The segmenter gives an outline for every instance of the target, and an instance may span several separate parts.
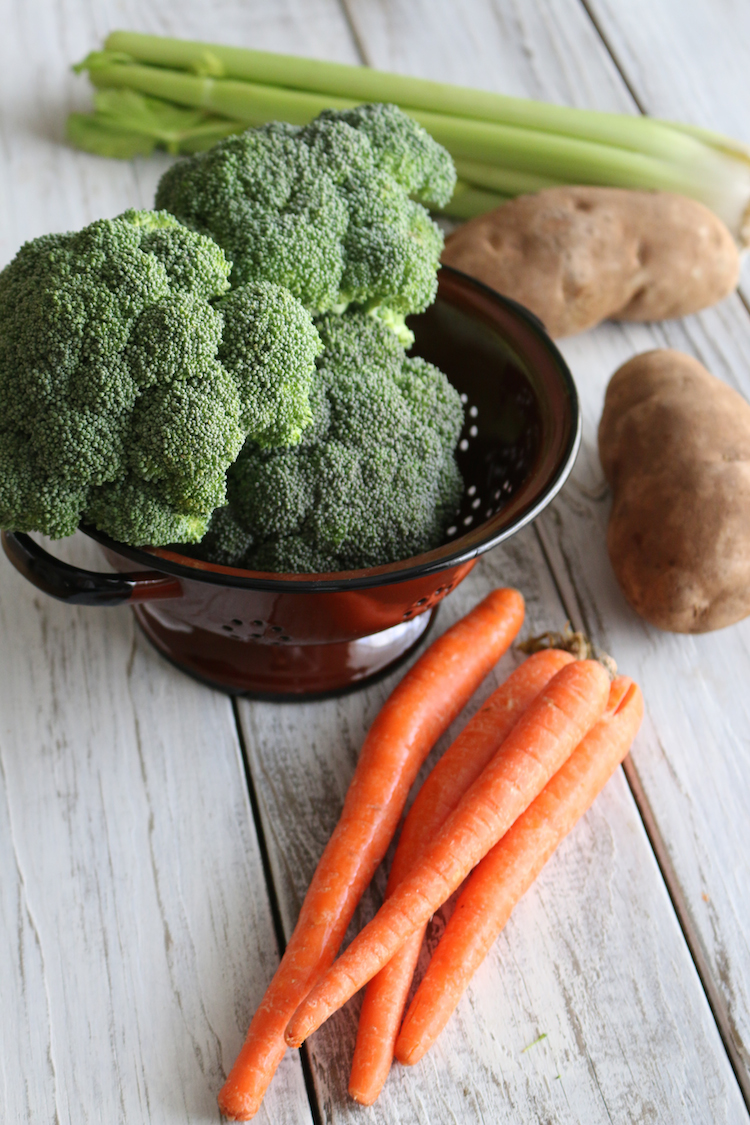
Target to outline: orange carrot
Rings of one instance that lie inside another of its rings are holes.
[[[410,1006],[396,1045],[396,1058],[409,1066],[421,1059],[442,1030],[473,975],[501,931],[519,898],[525,893],[555,849],[588,808],[627,753],[643,716],[643,700],[638,686],[626,677],[618,677],[612,684],[609,703],[604,717],[587,735],[542,792],[474,870],[460,896],[439,945]]]
[[[423,785],[404,823],[389,875],[386,896],[390,895],[420,857],[426,846],[456,806],[464,793],[480,774],[521,715],[560,668],[573,660],[571,654],[549,648],[530,657],[492,694],[459,735],[434,768]],[[421,927],[401,948],[388,964],[369,982],[363,1002],[349,1084],[349,1093],[359,1103],[369,1105],[375,1101],[389,1072],[395,1043],[426,927]]]
[[[313,984],[333,961],[360,897],[381,860],[394,833],[412,783],[429,750],[454,719],[517,634],[523,619],[523,598],[516,590],[494,590],[471,612],[434,641],[400,682],[378,715],[365,740],[339,822],[321,858],[280,965],[250,1025],[244,1045],[218,1098],[221,1111],[232,1120],[248,1120],[254,1115],[285,1050],[284,1032],[288,1021]]]
[[[610,679],[600,663],[584,659],[564,666],[525,712],[481,775],[471,786],[419,862],[384,903],[376,915],[299,1006],[286,1030],[287,1044],[297,1046],[383,967],[409,936],[426,923],[434,911],[451,895],[470,871],[534,799],[606,709]]]

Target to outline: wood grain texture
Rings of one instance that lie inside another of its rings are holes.
[[[748,68],[750,61],[750,8],[739,0],[721,0],[715,3],[699,0],[653,4],[643,0],[632,0],[625,6],[610,0],[586,0],[586,5],[618,66],[645,112],[714,129],[750,144],[750,121],[745,111],[750,83]]]
[[[215,1098],[277,959],[276,944],[230,703],[171,670],[140,638],[127,611],[73,610],[36,594],[2,559],[0,565],[0,1117],[7,1125],[218,1121]],[[2,0],[0,10],[0,267],[10,260],[22,241],[48,231],[71,229],[133,206],[149,206],[168,157],[117,163],[70,150],[61,140],[67,111],[90,104],[89,84],[68,70],[114,27],[122,26],[351,57],[351,38],[337,4],[309,2],[304,20],[292,4],[276,3],[83,3],[78,0],[45,0],[29,5]],[[311,1121],[299,1060],[289,1056],[259,1119],[290,1125]],[[57,551],[97,564],[94,549],[71,543]]]
[[[5,1123],[217,1121],[214,1097],[276,960],[275,941],[229,704],[170,670],[139,638],[126,611],[72,610],[35,595],[0,559],[0,1117]],[[313,1041],[311,1056],[323,1121],[431,1122],[584,1121],[744,1122],[748,1121],[630,795],[620,775],[526,897],[433,1056],[414,1070],[398,1070],[375,1110],[353,1109],[344,1095],[355,1022],[349,1009]],[[634,108],[582,7],[571,0],[539,3],[350,3],[346,13],[332,0],[177,2],[44,0],[28,6],[0,1],[0,266],[24,239],[150,203],[166,156],[120,164],[69,151],[60,140],[67,110],[88,105],[88,87],[67,70],[115,26],[239,43],[350,61],[363,56],[378,65],[583,105]],[[243,724],[284,924],[288,933],[314,864],[335,821],[362,737],[389,688],[387,682],[341,701],[295,707],[242,704]],[[636,759],[650,797],[666,775],[687,817],[667,822],[690,863],[709,814],[704,880],[715,896],[700,918],[726,944],[723,975],[734,988],[738,972],[727,903],[741,909],[736,882],[721,887],[715,876],[725,857],[715,837],[726,826],[720,802],[742,779],[726,773],[732,759],[711,739],[709,693],[729,701],[723,729],[745,753],[746,718],[730,697],[740,691],[748,653],[736,647],[734,675],[712,682],[696,649],[681,693],[657,699]],[[600,638],[610,636],[599,620],[615,598],[614,648],[623,611],[595,543],[606,501],[585,496],[597,482],[585,473],[557,507],[545,540],[567,599],[582,608]],[[487,559],[442,609],[441,629],[496,582],[516,582],[526,593],[535,629],[558,624],[562,610],[534,533],[527,532]],[[258,1119],[289,1125],[311,1121],[298,1061],[289,1055]],[[598,411],[600,366],[643,337],[607,328],[579,361],[588,420]],[[692,716],[721,763],[709,809],[681,761],[680,737],[693,735]],[[733,304],[705,332],[690,322],[679,329],[731,361],[746,347],[746,322]],[[661,683],[662,641],[634,630],[633,645],[649,649],[638,666]],[[368,917],[384,886],[381,878],[354,923]],[[58,552],[91,560],[90,546],[71,543]],[[637,673],[624,639],[620,663]]]
[[[697,356],[708,368],[750,397],[748,316],[736,296],[700,316],[661,325],[605,326],[562,345],[580,388],[584,417],[584,442],[574,476],[549,514],[539,522],[547,553],[572,615],[644,685],[651,725],[632,759],[660,854],[667,860],[672,893],[677,897],[732,1057],[749,1097],[750,1010],[747,885],[750,830],[742,810],[750,801],[750,742],[741,673],[747,659],[748,629],[746,623],[713,637],[679,638],[648,630],[623,604],[606,555],[604,533],[609,503],[596,452],[596,430],[606,382],[618,365],[635,353],[659,346],[677,347]],[[557,2],[531,6],[509,0],[474,0],[457,14],[448,5],[345,2],[372,65],[399,68],[502,91],[599,109],[635,112],[635,102],[598,33],[579,4]],[[710,5],[704,2],[621,5],[597,1],[592,8],[617,59],[638,60],[627,81],[650,112],[692,120],[732,131],[736,117],[720,115],[730,103],[734,116],[747,99],[747,68],[733,60],[717,83],[723,57],[745,57],[733,45],[746,14],[734,21],[736,5]],[[464,45],[467,26],[482,45],[473,50]],[[714,107],[708,120],[700,114],[716,89]],[[686,64],[693,57],[703,82],[695,83],[696,68]],[[700,90],[692,102],[688,93],[694,83]],[[423,34],[410,34],[419,19]],[[650,76],[642,90],[638,75]],[[707,49],[698,49],[703,30]]]
[[[600,640],[646,688],[651,725],[632,757],[632,767],[669,867],[664,869],[696,949],[710,971],[713,1001],[746,1091],[750,1092],[750,964],[748,936],[750,917],[746,891],[750,874],[750,830],[745,811],[750,800],[750,712],[743,670],[750,650],[750,621],[742,622],[728,630],[694,637],[665,634],[647,625],[626,605],[614,578],[604,545],[610,500],[596,453],[596,428],[609,375],[630,356],[654,346],[674,347],[697,356],[712,372],[748,395],[747,358],[750,341],[750,326],[740,302],[736,298],[714,311],[656,328],[603,326],[590,343],[580,339],[565,342],[562,350],[576,371],[585,370],[589,389],[585,402],[584,441],[573,481],[538,526],[573,618]],[[581,350],[594,347],[599,362],[582,362]]]
[[[631,796],[620,772],[523,901],[433,1051],[416,1068],[395,1067],[376,1105],[365,1110],[345,1095],[359,1007],[355,999],[307,1043],[324,1122],[342,1125],[364,1122],[474,1123],[554,1120],[560,1123],[633,1121],[747,1121],[745,1110]],[[335,824],[366,730],[398,677],[339,700],[285,708],[243,701],[239,708],[285,931],[289,935],[312,871]],[[528,599],[526,634],[560,625],[562,610],[533,531],[528,530],[486,557],[441,608],[438,630],[446,627],[497,584],[521,585]],[[517,658],[508,654],[430,757],[422,775]],[[371,917],[385,889],[382,868],[351,925],[349,938]],[[443,911],[434,918],[427,946],[439,939],[446,916]],[[544,1032],[544,1043],[523,1051]]]
[[[0,1116],[4,1122],[173,1122],[219,1120],[214,1098],[239,1046],[249,1017],[275,967],[277,950],[229,700],[194,684],[163,662],[141,637],[128,610],[75,609],[42,597],[5,563],[0,574],[0,933],[2,937],[0,1052],[4,1074],[0,1095]],[[267,1105],[265,1120],[293,1125],[309,1120],[308,1102],[298,1061],[291,1058]],[[92,544],[82,554],[97,570],[100,557]],[[78,543],[65,543],[60,556],[82,555]]]
[[[661,698],[650,750],[633,756],[634,781],[646,801],[645,811],[657,827],[679,905],[711,975],[711,990],[746,1098],[750,1099],[750,911],[745,888],[750,884],[750,831],[744,811],[750,800],[750,709],[740,669],[750,646],[749,621],[712,636],[689,638],[667,637],[635,621],[612,586],[606,559],[596,564],[596,580],[582,583],[580,605],[588,617],[594,605],[613,642],[639,657],[644,677],[659,677]],[[595,0],[588,5],[637,99],[647,112],[709,127],[750,142],[750,126],[744,108],[750,96],[748,53],[750,11],[742,4],[616,4]],[[739,300],[734,299],[701,316],[643,333],[622,333],[629,353],[617,352],[602,369],[609,374],[627,355],[655,344],[692,352],[714,373],[750,399],[749,320]],[[568,569],[576,570],[581,560],[570,556],[572,529],[567,511],[561,520],[560,554],[568,554]],[[599,415],[590,406],[603,397],[604,379],[593,377],[587,426],[592,435]],[[603,529],[610,503],[604,496],[588,515]],[[589,457],[585,471],[596,493],[597,462]],[[662,686],[664,666],[675,672]],[[746,269],[742,289],[746,302],[749,294]],[[570,356],[578,352],[578,342],[571,342]]]

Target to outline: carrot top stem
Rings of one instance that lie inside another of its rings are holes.
[[[586,634],[572,629],[570,622],[566,622],[563,631],[548,631],[528,639],[516,645],[517,650],[527,655],[550,649],[556,649],[570,653],[575,659],[582,660],[589,659],[598,661],[605,667],[612,680],[617,674],[617,665],[613,658],[592,642]]]

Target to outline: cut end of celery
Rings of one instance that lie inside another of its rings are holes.
[[[126,159],[139,155],[150,155],[158,146],[173,154],[190,154],[210,148],[219,140],[231,134],[243,131],[246,126],[241,122],[211,114],[201,109],[181,106],[128,89],[102,89],[95,93],[95,111],[91,114],[71,114],[68,121],[67,138],[75,146],[97,155]]]
[[[75,147],[92,154],[105,157],[127,160],[139,155],[148,156],[152,154],[156,146],[156,140],[141,133],[126,130],[99,118],[93,114],[71,113],[66,124],[66,140]]]

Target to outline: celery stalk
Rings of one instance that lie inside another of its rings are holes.
[[[156,67],[113,63],[95,66],[88,76],[96,88],[128,88],[181,105],[199,108],[242,121],[245,127],[262,124],[270,120],[281,120],[296,124],[306,124],[326,108],[340,109],[351,108],[359,103],[355,100],[338,98],[323,94],[303,92],[233,80],[219,80]]]
[[[498,193],[508,198],[516,195],[536,192],[550,187],[557,186],[563,181],[557,178],[518,171],[511,168],[490,165],[479,162],[457,158],[455,164],[459,180],[494,193]]]
[[[157,145],[172,153],[188,153],[208,148],[225,136],[244,129],[246,124],[207,113],[201,109],[187,108],[142,94],[130,89],[104,89],[95,91],[95,114],[71,113],[67,122],[67,137],[76,147],[101,155],[129,158],[136,155],[149,155]]]
[[[107,38],[105,51],[92,53],[77,69],[87,69],[95,87],[125,89],[204,111],[211,119],[230,118],[229,131],[278,119],[304,125],[325,108],[348,108],[364,100],[395,101],[445,146],[457,162],[460,177],[473,191],[506,196],[566,183],[670,191],[693,197],[713,209],[743,244],[750,234],[750,149],[707,130],[632,116],[584,111],[336,63],[117,31]],[[172,151],[194,151],[205,146],[199,133],[191,141],[174,141]],[[96,149],[98,129],[104,136],[112,123],[100,121],[92,129],[86,146]],[[124,137],[129,132],[126,119],[118,123]],[[87,133],[79,121],[72,132]]]
[[[190,71],[199,76],[233,79],[332,95],[358,103],[365,101],[391,102],[418,110],[563,135],[639,152],[663,159],[682,155],[681,139],[668,124],[641,116],[578,109],[376,70],[371,68],[262,51],[154,36],[136,32],[114,31],[105,40],[105,49],[153,66]]]
[[[442,208],[437,209],[440,213],[455,219],[468,220],[492,210],[507,202],[512,196],[475,188],[460,179],[456,184],[452,199]]]

